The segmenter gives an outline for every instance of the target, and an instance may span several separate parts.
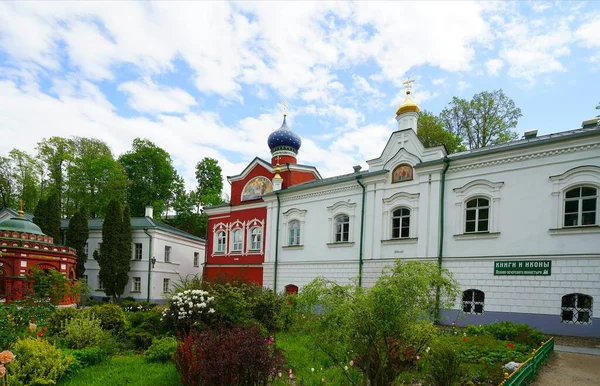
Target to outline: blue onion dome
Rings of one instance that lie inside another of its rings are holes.
[[[287,125],[286,120],[286,116],[284,115],[283,123],[280,128],[269,135],[268,140],[268,145],[272,153],[279,151],[290,151],[297,154],[302,142],[300,136],[293,132]]]

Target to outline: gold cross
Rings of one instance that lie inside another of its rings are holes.
[[[284,101],[283,104],[283,111],[284,115],[286,115],[287,117],[288,111],[289,106],[287,101]]]
[[[410,92],[411,88],[411,84],[415,81],[409,77],[408,78],[405,82],[402,83],[406,86],[407,92]]]

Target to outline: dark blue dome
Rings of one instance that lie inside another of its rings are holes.
[[[279,150],[286,150],[291,151],[295,154],[297,154],[302,142],[300,137],[289,128],[286,123],[286,118],[284,115],[284,119],[281,127],[277,130],[270,134],[268,138],[268,145],[272,153]]]

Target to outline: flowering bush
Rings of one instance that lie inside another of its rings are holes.
[[[58,308],[55,312],[51,314],[47,321],[48,335],[53,336],[59,334],[63,329],[64,324],[75,317],[82,312],[70,307],[66,307],[64,308]]]
[[[0,306],[0,347],[5,347],[16,341],[18,337],[27,336],[29,325],[33,320],[39,327],[45,326],[48,318],[55,310],[55,306],[48,301],[30,298],[18,301],[14,301],[9,304]]]
[[[163,310],[163,319],[169,320],[175,327],[177,331],[184,332],[189,332],[193,326],[201,328],[206,325],[211,315],[215,313],[213,306],[214,297],[210,297],[208,292],[203,290],[197,290],[185,290],[176,294],[170,299],[168,307]]]
[[[7,376],[8,385],[48,385],[55,384],[63,375],[73,360],[72,355],[64,356],[60,349],[47,341],[29,337],[28,338],[20,339],[14,344],[13,349],[15,357],[8,369]]]
[[[177,368],[184,386],[236,385],[241,386],[260,386],[267,385],[277,374],[283,363],[283,357],[275,348],[272,339],[266,338],[262,335],[258,326],[243,329],[239,327],[214,331],[210,330],[199,332],[193,331],[184,337],[178,345],[175,356]]]

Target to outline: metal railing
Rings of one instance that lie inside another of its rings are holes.
[[[545,342],[537,349],[533,350],[531,357],[520,365],[512,374],[505,373],[505,378],[499,386],[518,386],[530,383],[535,377],[539,369],[554,351],[554,339],[551,338]]]

